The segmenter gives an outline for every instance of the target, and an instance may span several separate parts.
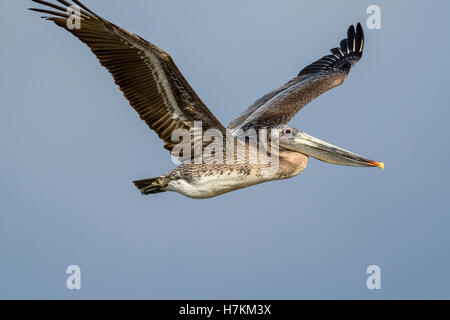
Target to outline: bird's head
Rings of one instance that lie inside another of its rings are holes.
[[[319,160],[330,163],[339,165],[363,167],[379,167],[384,170],[384,163],[368,159],[362,156],[317,139],[299,130],[286,125],[285,125],[278,128],[279,143],[280,149],[284,149],[301,153],[307,156],[310,156]]]

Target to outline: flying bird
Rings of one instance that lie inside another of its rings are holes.
[[[314,99],[325,92],[343,83],[350,70],[362,57],[364,45],[364,34],[360,23],[348,28],[347,37],[328,54],[306,67],[294,78],[282,86],[257,100],[226,128],[216,118],[191,87],[177,67],[169,54],[146,40],[106,20],[78,1],[57,0],[58,4],[40,0],[32,0],[45,7],[29,9],[44,14],[44,18],[67,30],[88,46],[105,68],[109,71],[131,106],[136,110],[140,117],[164,141],[164,146],[181,164],[171,172],[155,178],[133,181],[137,188],[145,195],[169,191],[178,192],[188,197],[201,199],[214,197],[232,191],[268,181],[291,178],[301,173],[306,167],[310,156],[325,162],[346,166],[377,167],[384,169],[384,164],[332,145],[287,125],[297,112]],[[262,149],[269,159],[275,159],[276,166],[270,161],[251,161],[256,152],[258,160]],[[256,140],[251,140],[247,134],[250,131],[256,134]],[[173,139],[176,132],[185,132],[184,136]],[[206,132],[213,132],[214,138],[205,139]]]

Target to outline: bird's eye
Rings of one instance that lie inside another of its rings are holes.
[[[291,129],[286,129],[285,132],[286,134],[290,134],[291,133]]]

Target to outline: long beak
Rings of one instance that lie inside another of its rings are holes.
[[[330,144],[315,138],[303,132],[299,131],[294,139],[292,144],[285,146],[288,149],[299,152],[325,162],[341,165],[363,167],[379,167],[384,170],[384,163],[368,159],[362,156]]]

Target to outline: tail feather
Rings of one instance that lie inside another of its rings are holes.
[[[168,180],[165,176],[161,176],[161,177],[152,178],[134,181],[133,182],[138,189],[140,190],[143,195],[147,195],[152,194],[159,193],[167,191],[166,187],[167,187]]]

